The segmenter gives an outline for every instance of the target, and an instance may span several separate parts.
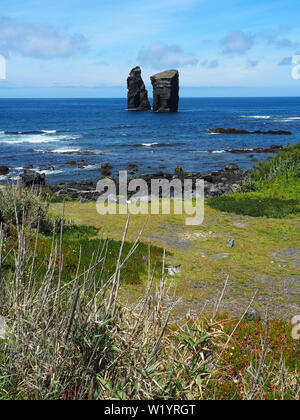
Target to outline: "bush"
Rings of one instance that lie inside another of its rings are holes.
[[[138,241],[125,251],[125,237],[115,255],[114,272],[104,281],[107,247],[103,246],[84,268],[83,272],[77,269],[67,283],[62,282],[63,262],[68,260],[61,252],[63,246],[54,235],[52,246],[44,255],[49,267],[40,280],[40,262],[28,243],[34,240],[21,229],[17,238],[15,264],[15,269],[6,274],[1,265],[10,255],[12,251],[6,242],[0,266],[2,272],[0,302],[1,312],[7,322],[6,340],[0,340],[0,400],[14,399],[69,400],[79,399],[124,400],[146,400],[253,399],[258,398],[299,399],[299,386],[295,370],[299,368],[298,343],[293,342],[285,332],[285,323],[270,328],[268,353],[261,349],[261,336],[267,336],[263,324],[243,321],[238,329],[237,320],[182,318],[175,324],[169,325],[175,298],[169,294],[166,280],[163,275],[157,282],[153,281],[151,263],[148,258],[148,282],[140,300],[121,304],[119,292],[124,281],[122,266],[138,250]],[[228,337],[232,335],[233,342],[230,349]],[[81,228],[83,234],[89,234],[88,229]]]
[[[257,217],[267,217],[278,218],[293,217],[300,213],[300,142],[293,146],[288,146],[274,157],[264,162],[259,162],[248,175],[244,180],[236,194],[231,194],[218,197],[213,197],[208,200],[208,204],[212,207],[222,211],[230,212]]]
[[[39,222],[40,231],[45,232],[51,232],[53,227],[53,223],[48,215],[48,205],[42,202],[39,196],[32,191],[27,189],[12,186],[0,191],[0,219],[3,223],[15,226],[24,224],[28,227],[37,228]]]

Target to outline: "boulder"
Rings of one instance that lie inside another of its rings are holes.
[[[227,242],[227,247],[229,248],[233,248],[235,245],[235,240],[233,239],[228,239]]]
[[[21,177],[22,183],[25,187],[29,187],[35,185],[44,186],[45,184],[45,174],[41,174],[34,171],[29,170],[25,170],[23,174],[21,174]]]
[[[127,109],[129,110],[142,111],[146,111],[152,109],[148,98],[148,94],[141,76],[141,67],[136,67],[131,70],[130,74],[127,80],[128,94],[128,104]]]
[[[178,112],[179,96],[179,72],[176,70],[168,70],[152,76],[151,81],[153,88],[153,112],[159,112],[163,113]]]
[[[9,168],[6,166],[0,166],[0,175],[5,175],[9,174]]]
[[[235,164],[228,164],[225,168],[226,171],[238,171],[239,169],[239,167]]]

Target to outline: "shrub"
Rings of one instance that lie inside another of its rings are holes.
[[[52,232],[53,224],[48,215],[48,205],[42,202],[39,195],[30,190],[13,186],[12,186],[0,191],[0,220],[4,223],[16,226],[17,224],[22,225],[23,222],[27,227],[37,228],[39,222],[41,232]]]
[[[283,218],[298,215],[300,211],[300,142],[293,146],[288,146],[274,157],[264,162],[259,162],[248,175],[244,180],[236,194],[230,194],[218,197],[213,197],[208,199],[208,204],[212,207],[222,211],[230,212],[257,217],[262,217]]]

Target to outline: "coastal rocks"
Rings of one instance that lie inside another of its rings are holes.
[[[272,145],[272,146],[265,148],[244,149],[234,149],[226,150],[226,152],[233,153],[233,154],[254,153],[278,153],[284,150],[284,147],[281,145]]]
[[[88,181],[79,181],[77,182],[65,183],[61,183],[57,185],[51,185],[49,188],[53,191],[54,195],[64,200],[76,200],[82,202],[95,201],[99,198],[99,194],[96,189],[96,183]]]
[[[141,197],[137,199],[141,202],[150,202],[151,198],[151,182],[156,179],[172,181],[178,179],[182,181],[189,178],[192,182],[192,194],[196,195],[196,183],[200,180],[204,180],[204,191],[206,197],[217,196],[229,193],[235,192],[248,172],[240,169],[229,171],[224,169],[207,174],[195,173],[187,173],[181,168],[182,171],[171,174],[160,172],[153,174],[139,175],[138,178],[144,180],[148,186],[148,191],[149,197]],[[96,189],[96,182],[82,181],[77,182],[63,183],[56,185],[52,185],[49,187],[57,197],[64,199],[78,200],[82,202],[87,201],[96,201],[99,195]],[[109,173],[105,176],[110,176],[111,165],[107,164],[103,164],[102,171]],[[183,182],[178,190],[176,186],[176,194],[183,194]],[[118,183],[116,183],[116,191],[118,197],[121,193]],[[130,200],[135,193],[131,191],[128,194],[127,200]],[[175,188],[171,190],[171,196],[174,196]],[[159,196],[162,197],[162,192],[160,189]]]
[[[41,172],[46,171],[53,172],[55,170],[54,166],[50,166],[48,167],[43,167],[39,168],[40,173]]]
[[[148,94],[141,76],[141,67],[136,67],[131,70],[130,74],[127,80],[128,94],[128,105],[127,109],[129,110],[142,111],[146,111],[151,109],[150,103],[148,99]]]
[[[9,173],[9,168],[6,166],[0,166],[0,175],[8,175]]]
[[[103,176],[110,176],[112,172],[111,171],[112,167],[113,168],[110,164],[106,163],[105,163],[101,165],[101,172]]]
[[[211,129],[210,128],[209,133],[214,134],[233,134],[237,135],[252,134],[272,135],[292,135],[292,132],[288,131],[279,130],[275,131],[274,130],[264,131],[258,130],[253,132],[245,130],[241,130],[233,128],[226,129],[222,128],[218,128],[216,129]]]
[[[226,171],[235,171],[239,170],[239,167],[235,164],[228,164],[225,168]]]
[[[178,112],[179,96],[179,72],[176,70],[168,70],[152,76],[151,81],[153,88],[153,112],[165,113]]]
[[[39,186],[45,186],[45,174],[40,174],[34,171],[29,170],[25,170],[23,174],[21,174],[21,178],[23,186],[28,187],[30,187],[34,185]]]

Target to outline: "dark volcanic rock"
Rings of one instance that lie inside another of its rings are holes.
[[[207,174],[195,173],[185,173],[182,168],[182,172],[173,174],[161,172],[141,175],[133,178],[143,179],[148,184],[148,193],[151,194],[151,181],[154,179],[164,179],[170,181],[178,179],[182,181],[186,179],[190,179],[192,182],[192,192],[195,196],[195,190],[197,181],[202,179],[204,182],[205,196],[207,197],[225,194],[235,192],[248,172],[240,169],[228,171],[224,169]],[[96,201],[99,196],[99,192],[96,191],[96,182],[84,181],[77,181],[79,182],[62,183],[58,185],[50,185],[50,188],[55,195],[63,199],[69,199],[81,201]],[[110,169],[104,164],[103,173],[106,177],[110,175]],[[122,193],[119,188],[118,180],[116,180],[116,185],[117,195]],[[128,191],[128,198],[130,198],[136,193],[132,191]],[[180,191],[183,195],[184,192],[180,186]],[[171,188],[171,196],[173,196],[174,192]],[[131,181],[128,178],[128,183]],[[160,191],[160,197],[162,192]]]
[[[0,166],[0,175],[7,175],[9,172],[9,168],[6,166]]]
[[[239,170],[239,167],[235,164],[228,164],[225,168],[226,171],[235,171]]]
[[[148,99],[148,94],[141,76],[141,67],[136,67],[131,70],[130,74],[127,80],[128,94],[128,110],[145,111],[151,109],[150,103]]]
[[[244,134],[253,134],[272,135],[292,135],[292,132],[280,130],[274,131],[275,130],[263,131],[259,130],[252,132],[245,130],[240,130],[233,128],[226,129],[222,128],[218,128],[216,129],[211,129],[210,128],[209,133],[218,134],[235,134],[239,135]]]
[[[151,81],[153,88],[153,111],[163,113],[176,112],[178,111],[179,95],[179,72],[176,70],[169,70],[157,74],[151,77]]]
[[[284,147],[281,145],[275,145],[265,148],[244,149],[237,149],[225,150],[228,152],[236,154],[251,153],[278,153],[283,150],[284,150]]]
[[[25,170],[23,174],[21,174],[22,183],[25,187],[29,187],[35,185],[44,186],[45,184],[45,174],[40,174],[34,171],[26,170]]]

